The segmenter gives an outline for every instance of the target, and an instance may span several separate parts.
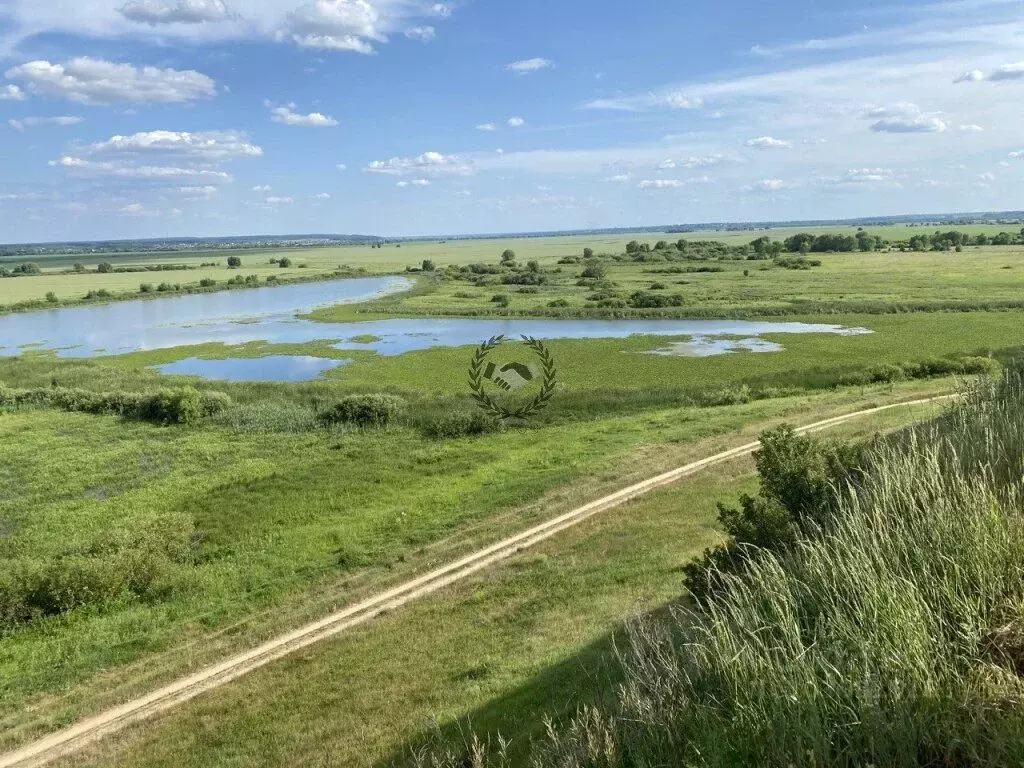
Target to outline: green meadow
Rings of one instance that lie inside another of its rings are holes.
[[[43,274],[0,279],[0,306],[57,295],[57,306],[102,288],[116,298],[137,295],[139,282],[225,280],[246,276],[312,279],[356,272],[412,275],[413,290],[376,301],[318,309],[324,340],[305,344],[201,345],[75,360],[32,348],[0,361],[0,692],[0,748],[9,747],[130,697],[600,495],[754,437],[761,429],[954,390],[972,376],[1008,365],[1024,348],[1024,246],[969,246],[960,251],[808,254],[818,264],[789,267],[770,259],[623,257],[629,240],[712,239],[739,245],[767,233],[759,232],[418,242],[341,248],[241,252],[242,267],[202,266],[229,254],[120,255],[109,260],[117,267],[175,262],[195,269],[154,272],[81,273],[60,259],[39,260]],[[403,759],[435,736],[447,742],[471,722],[527,740],[539,734],[536,712],[570,715],[580,703],[610,700],[617,677],[609,652],[625,618],[663,605],[682,590],[682,566],[720,538],[714,506],[754,487],[751,463],[738,462],[590,523],[472,581],[263,671],[149,725],[140,726],[80,758],[86,765],[380,765]],[[636,335],[621,339],[551,340],[559,380],[550,407],[526,423],[501,426],[480,417],[466,384],[473,345],[391,355],[332,348],[332,323],[432,315],[588,317],[742,317],[836,324],[871,334],[769,334],[781,351],[697,357],[650,354],[687,338]],[[184,358],[263,357],[274,353],[353,359],[309,383],[230,383],[158,374],[151,366]],[[220,396],[218,409],[174,424],[117,407],[126,392],[157,400],[192,390]],[[349,397],[399,403],[386,420],[372,423],[325,418]],[[848,428],[854,438],[899,428],[933,410],[902,409]],[[616,306],[639,295],[681,297],[661,307]],[[504,250],[514,250],[514,266],[498,266]],[[598,277],[581,274],[596,262]]]

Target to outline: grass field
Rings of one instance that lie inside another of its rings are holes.
[[[414,750],[437,737],[458,743],[471,731],[499,733],[512,740],[512,753],[525,756],[531,739],[543,736],[538,710],[559,718],[571,716],[579,705],[601,703],[612,698],[621,673],[612,654],[613,637],[625,616],[656,610],[680,592],[682,564],[717,540],[715,501],[731,501],[754,486],[750,461],[729,463],[680,486],[668,488],[596,519],[442,595],[257,673],[178,711],[153,726],[135,730],[69,764],[147,766],[339,765],[368,766],[407,762]],[[935,411],[932,407],[892,412],[844,427],[838,434],[853,438],[892,428]],[[704,439],[686,447],[692,456],[717,444]],[[806,413],[821,413],[821,402]]]
[[[330,347],[330,324],[321,343],[207,345],[80,360],[32,350],[0,361],[0,384],[26,390],[73,388],[102,393],[149,392],[186,385],[231,396],[226,411],[194,425],[172,426],[37,407],[14,407],[0,415],[0,750],[124,699],[565,509],[743,439],[782,419],[797,422],[957,386],[951,377],[871,383],[878,369],[977,356],[1009,361],[1024,347],[1021,310],[936,312],[941,302],[958,301],[975,310],[1022,300],[1024,248],[969,248],[960,253],[821,254],[821,266],[795,271],[757,261],[715,261],[712,272],[664,271],[690,262],[600,260],[613,292],[679,292],[684,303],[667,314],[706,316],[785,314],[787,319],[869,328],[868,335],[776,335],[784,351],[690,358],[644,354],[673,340],[667,337],[550,341],[559,379],[553,404],[528,425],[471,438],[435,439],[423,425],[474,408],[466,383],[472,347],[438,348],[391,357]],[[87,764],[243,765],[265,754],[268,765],[373,764],[423,739],[426,719],[436,717],[447,735],[463,715],[523,737],[536,731],[532,716],[555,697],[558,712],[611,690],[602,660],[616,626],[633,610],[655,608],[680,590],[682,564],[716,539],[713,502],[750,487],[749,465],[741,464],[602,519],[473,583],[262,672],[115,745],[116,751],[84,758]],[[540,238],[290,251],[296,269],[270,265],[271,251],[242,253],[243,268],[205,267],[216,280],[246,274],[318,277],[344,266],[376,273],[403,272],[429,258],[438,266],[498,261],[504,247],[515,249],[519,264],[536,259],[547,281],[534,293],[420,273],[415,290],[389,299],[317,311],[316,319],[341,322],[403,315],[620,313],[589,306],[594,285],[577,285],[583,265],[557,263],[588,248],[617,256],[632,238]],[[213,382],[160,375],[147,366],[188,357],[258,356],[295,353],[354,360],[319,380],[298,384]],[[0,305],[53,292],[73,298],[87,290],[136,291],[138,282],[198,281],[204,270],[118,274],[55,274],[69,266],[56,259],[41,276],[0,279]],[[387,429],[324,428],[317,417],[346,394],[385,392],[403,397],[409,409]],[[146,256],[150,263],[203,263],[210,254]],[[855,428],[884,429],[910,417],[905,412]],[[490,297],[501,291],[512,299],[498,310]],[[122,255],[116,265],[141,264],[138,256]],[[758,232],[722,234],[748,242]],[[427,635],[436,643],[425,651],[415,643]],[[312,676],[323,684],[293,689]]]
[[[418,267],[427,259],[439,267],[496,262],[505,249],[513,249],[520,263],[536,260],[547,269],[556,269],[559,258],[581,255],[586,247],[598,254],[621,254],[630,240],[654,243],[659,240],[716,240],[739,246],[765,234],[779,240],[801,231],[854,233],[854,227],[686,233],[645,233],[633,235],[430,241],[415,241],[374,249],[368,245],[317,248],[193,253],[125,254],[95,257],[121,268],[170,263],[190,266],[187,271],[65,274],[78,262],[93,270],[97,264],[75,257],[54,256],[35,259],[44,274],[0,280],[0,306],[43,300],[50,291],[60,300],[78,300],[89,291],[106,290],[116,295],[137,295],[141,283],[195,285],[207,278],[222,284],[233,277],[255,275],[262,284],[269,276],[281,279],[328,277],[341,267],[365,270],[372,274],[390,274]],[[682,292],[688,309],[698,306],[716,311],[744,308],[769,308],[807,301],[834,302],[871,301],[893,303],[946,299],[989,301],[1018,298],[1024,278],[1024,249],[1018,246],[969,247],[962,253],[869,253],[820,255],[824,266],[811,270],[764,269],[765,263],[722,262],[722,273],[657,274],[664,264],[609,265],[610,277],[625,293],[648,288],[652,282],[665,283],[669,292]],[[536,294],[517,294],[515,285],[486,291],[462,284],[447,284],[401,302],[400,312],[454,312],[492,310],[492,294],[502,292],[512,295],[511,312],[544,311],[551,300],[567,299],[571,309],[585,306],[584,296],[594,291],[574,285],[581,265],[568,265]],[[868,232],[890,239],[904,239],[933,227],[865,227]],[[974,234],[1017,230],[1012,225],[965,225],[954,228]],[[229,254],[241,257],[243,266],[234,270],[225,266]],[[290,257],[293,266],[283,270],[269,260]],[[475,299],[454,297],[459,292],[481,294]],[[897,283],[886,278],[895,273],[902,277]],[[218,267],[199,267],[215,261]]]

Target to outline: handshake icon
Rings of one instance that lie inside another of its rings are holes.
[[[491,381],[504,391],[509,392],[518,390],[533,380],[535,376],[532,370],[527,366],[517,362],[511,362],[498,369],[494,363],[488,363],[484,372],[484,378]]]

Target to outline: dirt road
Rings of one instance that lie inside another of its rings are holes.
[[[629,487],[554,518],[447,565],[348,607],[315,622],[158,689],[147,695],[101,713],[0,757],[0,768],[34,768],[54,761],[127,726],[167,711],[189,700],[230,682],[260,667],[368,621],[381,614],[448,586],[504,560],[592,517],[651,491],[678,481],[712,466],[753,453],[761,444],[752,442],[683,466]],[[947,398],[938,397],[896,403],[839,416],[799,428],[801,434],[818,432],[852,420],[895,408],[928,404]]]

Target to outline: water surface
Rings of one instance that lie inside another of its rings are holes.
[[[261,381],[276,382],[295,382],[310,381],[321,377],[325,372],[353,362],[352,358],[338,359],[293,355],[271,355],[257,358],[238,358],[206,359],[193,357],[153,367],[162,373],[198,376],[210,380],[237,382]]]

